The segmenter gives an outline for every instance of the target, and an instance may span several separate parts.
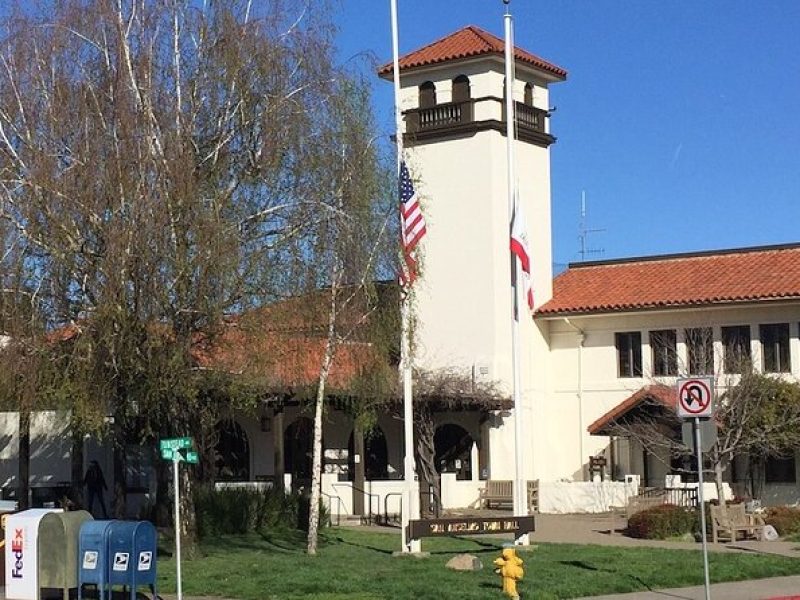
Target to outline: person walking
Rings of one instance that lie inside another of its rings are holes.
[[[87,489],[88,499],[87,504],[88,510],[92,515],[95,497],[99,500],[100,507],[101,507],[104,519],[108,518],[107,510],[104,500],[104,492],[107,488],[103,473],[97,460],[92,460],[85,474],[84,483]]]

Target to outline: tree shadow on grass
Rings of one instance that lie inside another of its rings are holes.
[[[557,561],[558,564],[569,566],[589,571],[609,573],[618,577],[624,577],[632,580],[645,588],[649,591],[668,597],[683,599],[688,597],[673,594],[656,590],[649,584],[637,576],[627,573],[622,573],[617,570],[598,567],[584,561],[575,560],[569,561]]]
[[[464,538],[457,536],[440,536],[439,540],[444,538],[479,546],[479,548],[471,548],[447,549],[428,551],[424,551],[431,555],[450,555],[468,553],[478,554],[491,553],[497,553],[501,548],[495,544],[471,538]],[[377,547],[369,544],[365,544],[351,541],[336,536],[329,539],[345,545],[371,550],[379,553],[392,555],[397,551]]]

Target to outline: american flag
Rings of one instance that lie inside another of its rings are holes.
[[[405,265],[400,274],[400,283],[405,286],[410,286],[414,281],[417,275],[417,262],[414,257],[414,250],[426,232],[426,225],[410,175],[405,162],[402,161],[400,167],[399,190],[400,199],[401,235],[402,248]]]

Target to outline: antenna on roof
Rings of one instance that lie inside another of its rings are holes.
[[[587,241],[589,234],[607,231],[603,228],[588,228],[587,219],[586,192],[582,189],[581,196],[581,208],[579,230],[579,235],[578,237],[580,245],[579,253],[580,257],[580,262],[584,262],[588,254],[604,254],[604,248],[587,248]]]

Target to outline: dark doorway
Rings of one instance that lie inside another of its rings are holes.
[[[434,436],[435,456],[435,463],[439,473],[446,473],[455,472],[458,480],[469,480],[472,476],[471,451],[474,440],[471,436],[463,427],[453,424],[446,424],[437,428]]]
[[[364,452],[365,456],[361,459],[365,461],[365,478],[370,481],[384,479],[388,479],[388,448],[385,436],[381,428],[377,427],[364,434]],[[354,456],[354,440],[353,433],[351,433],[348,445],[348,480],[353,482],[355,469]]]
[[[215,450],[215,469],[216,481],[250,481],[250,455],[249,442],[246,434],[239,424],[233,419],[226,419],[217,423],[218,440]]]
[[[291,474],[293,487],[311,481],[312,468],[313,421],[306,417],[299,417],[288,426],[284,433],[284,447],[285,451],[284,464],[285,472]]]

